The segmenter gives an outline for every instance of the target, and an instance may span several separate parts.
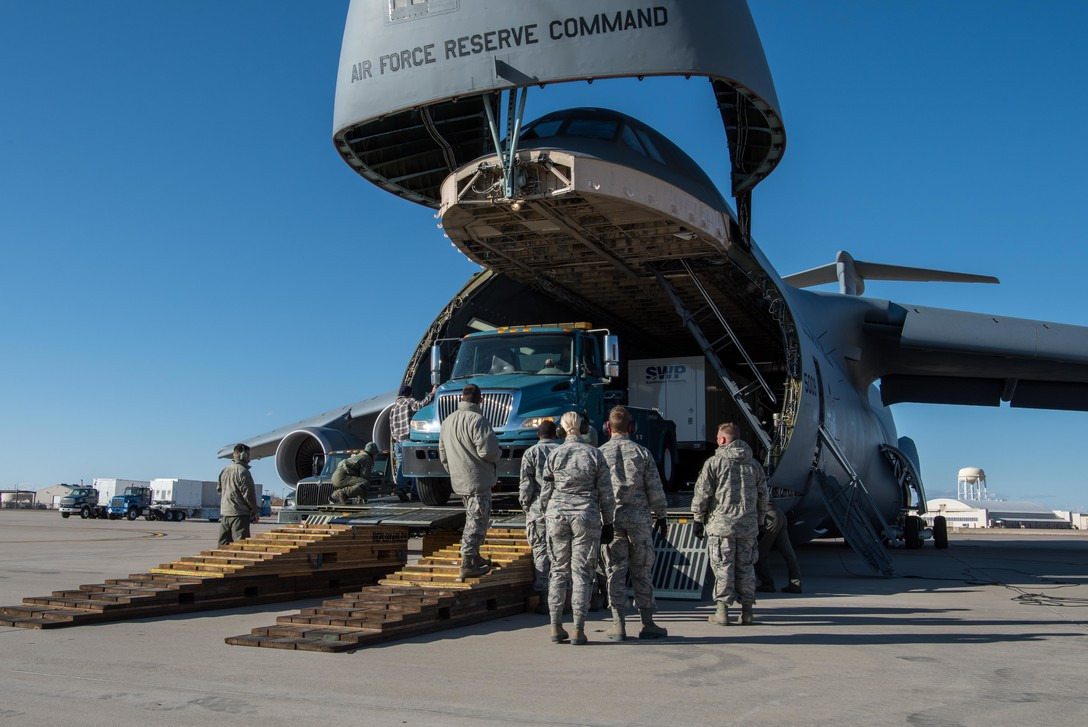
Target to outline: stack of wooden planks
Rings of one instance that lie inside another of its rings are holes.
[[[347,651],[377,643],[404,638],[520,613],[526,609],[533,582],[532,554],[521,529],[490,529],[480,553],[494,563],[489,574],[462,582],[458,577],[461,561],[458,543],[451,544],[380,580],[379,584],[327,601],[319,607],[303,609],[299,614],[278,617],[276,625],[254,629],[251,634],[228,638],[227,644],[325,652]]]
[[[304,525],[291,525],[191,557],[183,558],[126,578],[110,579],[102,584],[83,585],[77,590],[56,591],[50,596],[25,598],[21,606],[0,607],[0,625],[28,628],[48,628],[167,615],[196,611],[327,596],[374,583],[406,562],[408,534],[407,528],[382,526]]]

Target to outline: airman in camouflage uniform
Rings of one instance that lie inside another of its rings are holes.
[[[614,622],[608,633],[609,639],[622,641],[626,638],[624,611],[627,605],[627,576],[630,572],[635,594],[635,602],[642,618],[643,628],[638,637],[644,639],[667,637],[667,630],[654,624],[652,617],[655,607],[652,580],[654,557],[653,529],[665,532],[667,502],[657,467],[649,450],[630,439],[632,424],[628,409],[619,405],[610,412],[608,426],[611,438],[599,448],[609,466],[613,493],[616,501],[615,533],[612,541],[603,545],[608,582],[609,601]]]
[[[728,605],[738,600],[742,606],[741,624],[751,624],[756,584],[754,566],[757,556],[759,523],[770,511],[769,499],[764,470],[752,457],[752,451],[746,443],[737,438],[737,426],[729,422],[719,427],[717,439],[719,447],[703,466],[696,483],[692,504],[696,538],[708,537],[709,558],[715,579],[714,596],[717,611],[707,620],[718,625],[729,625]]]
[[[331,477],[334,489],[330,496],[330,503],[343,504],[350,502],[352,498],[361,497],[366,503],[367,491],[374,460],[379,451],[377,445],[373,442],[368,442],[363,451],[339,462]]]
[[[439,457],[443,466],[449,473],[453,492],[461,497],[466,513],[466,522],[462,533],[460,578],[478,577],[487,573],[493,564],[479,553],[490,521],[492,502],[492,491],[497,481],[497,463],[500,453],[497,437],[491,425],[481,413],[482,393],[476,384],[466,384],[457,409],[443,420],[439,438]]]
[[[548,613],[548,587],[549,565],[545,516],[540,504],[540,495],[543,483],[544,468],[549,453],[560,444],[556,437],[556,427],[554,421],[543,421],[537,429],[538,443],[526,450],[523,456],[520,472],[519,501],[526,515],[526,537],[532,549],[534,565],[534,588],[539,598],[537,613]]]
[[[608,466],[600,450],[579,440],[580,414],[568,411],[561,419],[561,425],[568,434],[564,443],[551,451],[545,464],[540,504],[545,513],[550,564],[549,602],[552,641],[557,643],[567,640],[568,634],[562,627],[562,614],[569,589],[573,615],[571,643],[578,645],[587,643],[584,627],[601,541],[612,541],[615,504]]]

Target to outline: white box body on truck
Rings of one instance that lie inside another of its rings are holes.
[[[656,409],[666,418],[675,422],[677,444],[679,449],[698,450],[713,449],[718,426],[726,415],[728,395],[711,372],[711,381],[720,385],[708,387],[706,358],[702,356],[689,356],[631,360],[628,365],[628,401],[632,406]]]
[[[122,495],[127,487],[150,487],[150,481],[144,480],[135,480],[115,478],[94,478],[93,482],[93,486],[99,493],[99,503],[108,505],[114,496]]]

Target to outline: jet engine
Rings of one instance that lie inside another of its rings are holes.
[[[275,455],[275,462],[278,475],[289,488],[294,489],[299,480],[314,475],[323,467],[325,455],[329,452],[347,449],[360,449],[366,444],[348,432],[328,427],[307,427],[294,430],[282,438],[277,447]]]

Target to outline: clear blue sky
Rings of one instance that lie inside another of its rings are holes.
[[[0,5],[0,250],[3,335],[0,359],[0,487],[38,487],[99,477],[215,479],[219,446],[396,387],[408,357],[434,315],[475,269],[443,239],[429,210],[395,198],[357,177],[335,154],[331,141],[334,82],[347,0],[313,2],[188,0],[181,2],[8,0]],[[782,165],[754,193],[754,236],[783,275],[827,262],[842,248],[859,259],[997,275],[1001,286],[870,282],[866,294],[897,301],[1088,325],[1084,277],[1088,236],[1082,221],[1088,164],[1088,53],[1083,41],[1088,5],[1074,2],[907,2],[751,0],[784,113],[789,144]],[[929,494],[953,491],[959,467],[983,466],[993,493],[1059,507],[1088,508],[1088,483],[1081,457],[1088,434],[1088,413],[899,404],[894,410],[900,431],[917,439]],[[556,86],[530,93],[528,117],[571,105],[611,106],[646,121],[678,142],[727,190],[726,141],[705,80]],[[254,464],[258,482],[281,488],[270,459]]]

